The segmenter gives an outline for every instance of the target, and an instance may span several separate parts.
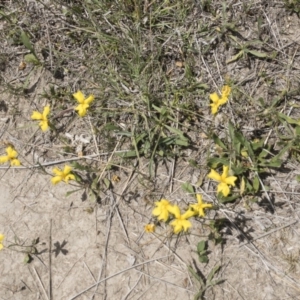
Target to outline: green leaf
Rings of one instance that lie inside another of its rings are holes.
[[[111,185],[111,181],[107,178],[104,178],[104,183],[107,189],[109,189]]]
[[[282,113],[278,112],[278,114],[279,118],[283,119],[290,124],[300,125],[300,121],[298,120],[296,120]]]
[[[27,53],[24,57],[25,62],[34,64],[35,65],[39,65],[40,63],[40,62],[36,56],[32,53],[28,54]]]
[[[230,59],[226,61],[226,64],[229,64],[236,61],[242,57],[243,57],[244,53],[243,49],[242,51],[241,49],[237,54]]]
[[[104,130],[111,131],[116,131],[120,129],[121,128],[112,123],[108,123],[104,126]],[[118,132],[117,132],[118,134],[120,133]]]
[[[215,286],[216,285],[224,282],[226,280],[222,279],[218,279],[218,280],[211,281],[209,285],[211,286]]]
[[[76,192],[82,189],[80,188],[81,189],[77,189],[72,191],[68,191],[65,195],[67,197]]]
[[[252,183],[253,185],[254,191],[257,192],[259,191],[260,184],[258,176],[255,176]]]
[[[295,129],[296,135],[300,136],[300,126],[296,126]]]
[[[117,134],[123,136],[132,137],[133,136],[132,132],[124,131],[121,131],[117,132]]]
[[[128,158],[137,157],[137,155],[136,151],[132,150],[133,151],[128,151],[120,153],[117,153],[115,154],[123,158]]]
[[[90,173],[91,169],[92,168],[83,165],[75,161],[71,163],[72,168],[75,169],[82,171],[89,171]]]
[[[233,144],[233,148],[235,149],[235,153],[236,155],[240,155],[241,149],[241,145],[244,138],[243,136],[236,131],[232,123],[230,121],[228,124],[229,134],[231,141]]]
[[[205,250],[206,250],[206,241],[200,241],[197,245],[197,250],[198,254],[199,254]]]
[[[181,137],[186,138],[181,130],[171,127],[167,125],[164,125],[164,127],[168,128],[170,131],[171,132],[175,134],[180,136]]]
[[[240,175],[244,173],[244,172],[248,170],[249,169],[244,167],[241,165],[237,165],[239,166],[232,165],[231,168],[235,176],[236,175]]]
[[[26,254],[23,261],[25,265],[26,264],[29,264],[32,260],[32,258],[30,254]]]
[[[240,195],[243,195],[245,191],[246,182],[244,176],[243,176],[240,181]]]
[[[261,58],[265,58],[269,56],[265,53],[254,50],[251,50],[247,49],[246,52],[251,54],[255,56]]]
[[[189,140],[187,139],[175,139],[174,142],[175,145],[186,147],[189,146]]]
[[[35,54],[34,48],[33,47],[27,35],[24,31],[22,31],[20,37],[20,39],[24,46],[29,50],[30,50],[31,53]]]
[[[214,139],[215,144],[216,144],[220,147],[225,150],[227,150],[227,147],[225,145],[218,136],[214,133],[212,137],[213,141]]]
[[[190,159],[189,161],[188,159],[188,164],[193,167],[195,168],[199,168],[199,166],[196,160],[192,159]]]
[[[193,194],[195,193],[194,188],[190,183],[186,182],[186,183],[181,184],[181,188],[184,189],[182,190],[188,193]]]
[[[141,141],[142,141],[146,138],[144,137],[147,137],[147,133],[143,132],[145,133],[142,133],[138,135],[135,137],[135,141],[136,145]]]
[[[221,267],[219,264],[218,266],[214,267],[210,272],[207,278],[207,282],[210,283],[217,272],[218,273],[220,271]]]
[[[253,142],[251,142],[251,145],[254,151],[258,150],[258,149],[263,147],[264,141],[262,138],[261,140]]]
[[[221,204],[222,203],[232,202],[234,201],[241,196],[238,195],[235,195],[224,197],[222,193],[220,191],[217,196]]]
[[[261,160],[266,157],[269,153],[269,152],[264,149],[262,149],[262,150],[258,157],[258,160]]]
[[[254,188],[253,190],[253,187],[247,179],[246,181],[246,187],[249,192],[253,192]]]
[[[269,108],[273,108],[278,105],[279,105],[282,100],[282,97],[280,96],[278,97],[276,97],[271,104],[271,107]]]
[[[222,165],[229,165],[229,162],[227,158],[223,158],[211,157],[213,158],[209,158],[207,163],[210,168],[215,169],[219,166]]]
[[[192,275],[200,284],[202,287],[204,284],[204,283],[201,277],[195,272],[191,266],[188,266],[188,269],[189,271]]]
[[[204,263],[208,263],[209,261],[209,259],[207,255],[198,255],[199,262]]]
[[[276,160],[281,158],[282,156],[286,154],[287,151],[288,153],[293,145],[293,142],[292,141],[288,143],[287,144],[287,145],[282,148],[278,154],[272,158],[272,160]]]
[[[153,108],[160,113],[162,113],[162,108],[159,107],[153,104],[152,103],[152,108]]]
[[[279,159],[273,159],[275,158],[271,159],[270,161],[261,162],[260,161],[259,166],[266,167],[270,167],[277,168],[281,166],[282,165],[282,161]]]

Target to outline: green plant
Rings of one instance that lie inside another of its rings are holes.
[[[199,286],[198,288],[199,290],[195,296],[194,295],[194,300],[200,300],[204,299],[206,290],[224,282],[224,280],[220,279],[213,280],[216,274],[220,271],[221,267],[217,266],[212,269],[211,270],[206,278],[201,274],[200,274],[194,270],[191,266],[188,266],[188,269],[198,284]]]

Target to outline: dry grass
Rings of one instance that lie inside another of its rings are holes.
[[[0,58],[0,113],[2,150],[10,143],[17,149],[24,168],[19,170],[3,167],[1,177],[5,202],[0,223],[9,242],[16,236],[22,236],[21,243],[39,236],[38,253],[30,253],[34,260],[25,272],[19,265],[17,256],[5,253],[1,296],[28,300],[37,290],[43,299],[140,299],[188,299],[194,297],[200,299],[296,299],[299,294],[299,165],[300,109],[299,19],[300,4],[298,0],[272,1],[143,1],[136,0],[24,1],[1,1],[0,6],[1,51]],[[195,219],[190,233],[177,236],[171,234],[168,224],[160,224],[157,234],[145,235],[142,227],[150,221],[154,201],[166,198],[184,208],[195,199],[193,193],[201,193],[206,201],[214,204],[216,209],[209,211],[205,219]],[[230,198],[216,195],[216,185],[205,177],[211,168],[219,168],[228,163],[239,180]],[[52,187],[49,180],[52,166],[63,167],[63,163],[70,163],[78,177],[73,187]],[[225,83],[233,88],[229,101],[215,116],[210,115],[209,94],[220,91]],[[75,101],[72,95],[78,90],[96,97],[87,116],[81,119],[74,111]],[[33,110],[41,111],[46,104],[50,104],[52,128],[44,134],[30,118]],[[205,239],[209,263],[203,265],[197,260],[196,245]],[[12,260],[16,266],[11,281],[7,278]],[[90,281],[82,279],[83,270],[88,271]],[[33,283],[23,277],[29,269]],[[76,253],[77,235],[82,241]],[[16,292],[12,289],[20,284],[24,288]],[[47,265],[47,270],[39,269],[40,265]],[[76,269],[78,262],[82,263],[82,269]],[[68,190],[68,198],[61,200]],[[247,157],[240,154],[247,150]],[[59,268],[66,262],[66,269]]]

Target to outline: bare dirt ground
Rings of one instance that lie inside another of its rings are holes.
[[[140,205],[144,198],[138,195],[129,202],[120,202],[117,213],[112,213],[111,207],[118,201],[118,197],[112,194],[105,199],[105,204],[90,213],[88,203],[81,201],[79,192],[65,198],[66,191],[71,189],[64,185],[53,188],[47,177],[27,171],[18,171],[10,170],[1,181],[1,226],[7,237],[7,244],[16,234],[25,244],[38,237],[40,241],[38,248],[39,253],[30,264],[23,264],[23,254],[7,250],[2,252],[1,285],[1,299],[91,299],[94,294],[94,299],[192,299],[197,285],[188,273],[186,265],[193,265],[197,260],[195,253],[195,246],[204,231],[199,224],[195,223],[194,234],[178,239],[165,237],[168,228],[159,236],[145,234],[143,228],[151,211],[148,206]],[[224,279],[224,283],[207,291],[206,299],[299,299],[299,268],[298,264],[299,246],[299,230],[297,210],[287,208],[285,213],[269,214],[257,206],[254,214],[238,208],[235,214],[248,222],[243,231],[233,228],[225,228],[227,241],[223,247],[209,243],[210,257],[210,264],[198,266],[201,273],[206,274],[215,266],[221,264],[222,268],[218,277]],[[250,236],[253,231],[256,241],[250,243],[241,235]],[[171,195],[180,201],[184,201],[184,197],[176,191]],[[223,210],[229,219],[234,217],[232,211]],[[117,185],[117,190],[122,190],[125,183],[121,181]],[[94,284],[103,278],[99,285]]]
[[[51,101],[56,114],[73,107],[67,96],[79,88],[96,89],[104,99],[114,88],[114,84],[121,86],[128,79],[121,76],[101,90],[96,84],[102,75],[96,74],[85,52],[91,43],[78,34],[78,46],[68,42],[72,32],[63,27],[67,13],[61,13],[58,1],[43,1],[52,8],[48,12],[39,1],[22,1],[18,4],[4,0],[0,9],[11,19],[0,19],[0,27],[5,38],[1,46],[0,67],[1,71],[0,118],[1,155],[9,142],[15,146],[26,169],[0,168],[0,233],[5,234],[4,248],[0,253],[0,299],[135,299],[193,299],[199,290],[207,288],[200,299],[300,299],[299,183],[295,178],[300,174],[298,160],[287,159],[280,169],[270,171],[263,181],[270,189],[257,195],[258,201],[252,203],[246,196],[236,203],[218,204],[212,183],[197,184],[208,173],[205,151],[211,147],[204,130],[208,125],[204,122],[209,117],[208,100],[197,102],[203,118],[196,121],[198,131],[187,132],[195,144],[185,151],[183,157],[157,160],[155,180],[148,179],[148,161],[142,157],[138,171],[134,163],[125,163],[105,173],[112,186],[99,192],[100,201],[95,202],[91,196],[86,199],[82,189],[68,196],[67,192],[79,189],[74,183],[53,185],[50,180],[53,166],[72,160],[80,162],[84,160],[76,153],[66,151],[66,145],[71,146],[76,136],[84,136],[84,155],[96,157],[92,162],[96,174],[102,176],[103,166],[108,166],[115,151],[126,149],[126,142],[118,148],[119,142],[109,146],[111,136],[97,132],[97,140],[92,128],[100,128],[96,116],[79,121],[68,111],[57,123],[65,130],[58,139],[49,132],[42,133],[30,119],[32,111]],[[291,87],[299,86],[299,18],[294,14],[288,16],[282,6],[268,9],[263,23],[271,37],[281,37],[265,41],[266,45],[284,57],[291,65],[283,70],[279,60],[247,62],[226,65],[225,61],[237,53],[230,48],[216,48],[204,59],[197,57],[195,67],[206,71],[192,74],[201,82],[207,79],[211,85],[222,76],[236,77],[237,83],[254,98],[244,106],[237,97],[231,104],[238,103],[236,119],[243,129],[248,124],[258,129],[263,121],[256,109],[258,102],[251,102],[255,97],[264,96],[266,101],[272,102],[272,78],[278,87],[288,80]],[[196,243],[207,238],[212,231],[204,220],[193,220],[192,232],[180,236],[172,235],[169,226],[161,223],[156,233],[146,234],[143,226],[150,222],[153,202],[165,197],[182,206],[192,202],[194,198],[182,190],[181,184],[189,181],[206,200],[217,205],[219,209],[207,211],[207,220],[226,219],[219,233],[223,242],[217,244],[208,238],[209,263],[199,263],[196,251]],[[15,41],[14,27],[26,28],[31,34],[39,57],[48,43],[53,42],[52,54],[45,65],[38,66],[28,63],[24,70],[20,65],[28,49]],[[24,254],[7,248],[17,240],[22,245],[28,245],[38,237],[37,253],[31,253],[32,261],[24,264]],[[129,96],[140,97],[133,82],[130,87],[118,90],[115,103],[105,106],[113,110],[127,101]],[[214,278],[222,281],[218,284],[209,287],[208,275],[215,266],[222,266]],[[116,117],[116,122],[123,128],[135,122],[124,113]],[[122,30],[115,35],[133,39],[122,16]],[[182,80],[180,71],[174,75],[167,67],[162,70],[170,75],[170,81]],[[46,22],[37,22],[41,28],[33,28],[31,22],[40,12]],[[295,106],[292,115],[295,119],[300,117],[297,93],[293,99]],[[232,110],[216,118],[212,123],[233,118]],[[189,271],[188,266],[192,267],[203,281],[202,288]],[[45,95],[51,85],[56,88],[56,94],[49,99]],[[201,168],[191,169],[188,158],[196,159]],[[275,140],[273,129],[268,127],[263,135]],[[247,27],[245,20],[243,36],[251,35],[255,29]],[[78,18],[75,14],[67,20],[76,29]],[[111,21],[105,20],[109,33],[117,31]],[[164,60],[174,63],[178,59],[167,53]],[[105,74],[109,71],[114,79],[113,68],[100,66]],[[176,51],[171,36],[168,51]],[[55,24],[51,23],[53,10],[57,12]],[[195,26],[192,14],[186,24]],[[60,36],[60,30],[64,32],[63,39],[54,38],[55,33]],[[59,59],[70,53],[68,62]],[[108,114],[103,117],[106,121],[115,118]],[[264,1],[257,1],[259,9],[265,5]],[[26,7],[24,15],[20,15],[20,7]],[[120,177],[118,182],[111,179],[114,175]],[[211,59],[209,69],[205,59]],[[264,72],[258,80],[252,78]],[[195,35],[189,39],[202,40]],[[278,34],[283,27],[285,35]],[[232,2],[233,8],[241,4]],[[154,75],[149,82],[157,80]],[[253,17],[253,11],[247,16]]]

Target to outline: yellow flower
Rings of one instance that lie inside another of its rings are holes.
[[[2,164],[9,161],[11,166],[20,166],[21,164],[21,163],[17,158],[18,154],[16,150],[11,146],[8,146],[6,149],[7,155],[5,156],[0,156],[0,164]]]
[[[45,106],[43,112],[44,113],[41,113],[37,111],[33,111],[32,116],[31,114],[31,119],[36,120],[40,120],[41,122],[40,121],[39,125],[42,131],[46,131],[49,128],[48,119],[47,117],[50,111],[50,106]]]
[[[157,217],[158,220],[162,220],[165,222],[168,220],[169,216],[169,210],[172,206],[169,201],[165,199],[161,199],[160,201],[155,202],[155,204],[156,208],[153,209],[152,214]]]
[[[149,233],[153,233],[155,230],[155,224],[148,224],[144,226],[144,228],[145,232]]]
[[[237,177],[233,176],[228,176],[229,167],[227,166],[223,166],[223,174],[221,175],[218,174],[215,170],[211,169],[211,171],[208,175],[208,178],[212,179],[218,182],[220,182],[217,188],[217,193],[222,192],[222,194],[226,197],[228,196],[230,192],[230,187],[228,186],[235,186],[235,182],[237,179]]]
[[[218,111],[219,107],[227,102],[231,91],[231,87],[226,85],[224,87],[223,85],[221,97],[216,93],[214,93],[210,94],[210,99],[212,102],[210,105],[212,114],[216,114]]]
[[[190,209],[185,212],[182,216],[179,208],[176,204],[169,209],[169,212],[173,214],[175,217],[175,219],[174,220],[170,222],[170,225],[174,227],[172,231],[176,234],[182,231],[182,230],[186,231],[193,226],[192,225],[188,218],[194,216],[194,211],[190,210]]]
[[[231,92],[231,87],[227,85],[226,85],[222,87],[222,98],[228,98]]]
[[[86,97],[86,100],[84,95],[81,91],[77,91],[77,93],[74,93],[73,96],[78,102],[80,104],[74,109],[77,110],[80,117],[82,117],[86,115],[87,111],[88,107],[89,109],[89,105],[94,99],[94,95],[89,95],[87,99]]]
[[[4,246],[3,245],[3,241],[5,237],[3,234],[0,234],[0,250],[2,250]]]
[[[57,176],[54,176],[51,180],[52,183],[55,184],[59,183],[61,181],[65,181],[67,184],[69,180],[75,180],[75,176],[72,174],[71,173],[72,168],[69,166],[65,165],[64,169],[62,172],[59,168],[55,168],[51,171]]]
[[[211,204],[203,203],[202,199],[202,195],[198,194],[196,195],[198,203],[190,205],[190,206],[193,210],[195,214],[195,215],[199,215],[199,217],[203,217],[205,216],[204,209],[211,208],[214,206]]]

